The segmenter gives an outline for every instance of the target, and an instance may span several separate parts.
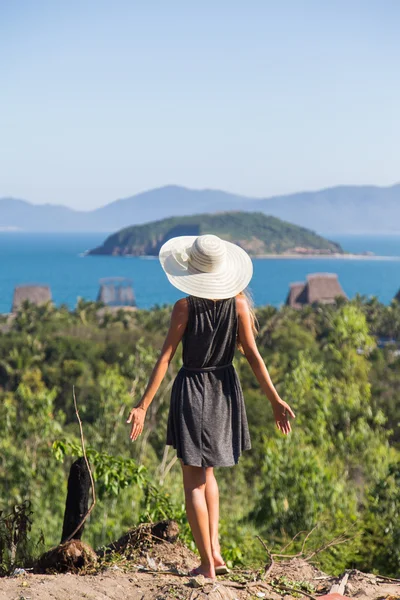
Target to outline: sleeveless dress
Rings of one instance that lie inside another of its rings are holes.
[[[188,295],[188,323],[182,339],[183,349],[183,365],[176,377],[172,386],[167,428],[166,444],[174,447],[185,465],[207,467],[232,466],[238,463],[241,451],[251,449],[251,442],[243,395],[239,379],[232,362],[234,356],[238,326],[238,320],[235,297],[215,301]]]

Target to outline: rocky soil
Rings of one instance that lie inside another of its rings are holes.
[[[198,564],[198,558],[178,540],[174,543],[161,542],[149,547],[144,546],[129,555],[121,557],[117,560],[86,567],[85,573],[40,574],[27,570],[0,579],[0,600],[141,600],[225,600],[250,600],[260,598],[267,600],[276,600],[296,598],[323,598],[341,578],[329,576],[304,560],[297,558],[274,564],[266,575],[263,570],[233,569],[229,575],[219,576],[216,582],[207,580],[202,577],[191,578],[186,575],[187,571]],[[382,577],[353,570],[348,572],[348,579],[343,593],[345,597],[371,600],[400,600],[400,581],[391,581]],[[344,597],[332,595],[331,599]]]

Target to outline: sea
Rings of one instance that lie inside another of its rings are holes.
[[[69,233],[47,234],[12,232],[0,232],[0,313],[10,313],[14,287],[23,284],[45,284],[50,286],[55,305],[65,304],[74,309],[78,297],[94,301],[98,294],[100,278],[123,277],[132,281],[138,308],[149,308],[172,303],[184,295],[169,283],[160,266],[157,258],[116,257],[108,256],[85,256],[85,252],[101,244],[108,235],[104,233]],[[285,302],[290,282],[304,281],[310,273],[336,273],[345,292],[351,298],[357,293],[367,296],[376,296],[382,303],[389,304],[400,288],[400,235],[381,236],[367,235],[337,235],[329,234],[329,238],[340,243],[345,251],[352,253],[373,252],[377,257],[357,259],[346,258],[254,259],[254,273],[250,288],[256,306],[270,304],[278,307]]]

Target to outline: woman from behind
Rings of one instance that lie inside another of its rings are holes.
[[[242,388],[232,361],[236,346],[245,355],[262,389],[272,406],[276,426],[286,436],[292,429],[288,418],[295,416],[290,406],[279,397],[256,345],[256,321],[253,309],[245,290],[252,276],[252,261],[244,250],[213,235],[197,236],[180,236],[165,243],[160,250],[161,265],[173,285],[188,295],[174,303],[169,330],[143,396],[130,413],[127,423],[131,423],[130,440],[135,441],[142,431],[147,410],[163,379],[178,346],[181,341],[183,364],[175,379],[171,393],[166,440],[166,444],[174,447],[181,464],[187,517],[201,560],[200,565],[191,571],[190,575],[200,574],[210,578],[229,571],[221,555],[218,530],[219,516],[219,491],[213,468],[235,466],[242,452],[252,448]]]

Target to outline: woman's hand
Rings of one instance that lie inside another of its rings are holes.
[[[126,422],[132,424],[130,439],[134,442],[142,431],[146,413],[168,369],[169,364],[172,359],[185,331],[188,319],[188,303],[187,298],[182,298],[175,303],[171,317],[169,329],[159,356],[150,376],[149,381],[139,403],[132,409]]]
[[[273,408],[276,425],[284,434],[288,434],[292,430],[288,419],[289,415],[294,418],[295,415],[289,405],[280,398],[273,384],[269,373],[257,347],[254,336],[251,315],[248,302],[245,297],[236,296],[236,304],[239,324],[238,329],[239,340],[243,348],[246,357],[263,391],[271,403]]]
[[[290,407],[287,403],[280,399],[273,403],[273,408],[274,416],[276,423],[277,427],[286,435],[291,431],[291,427],[290,423],[288,419],[289,416],[295,418],[295,415]]]
[[[146,413],[146,409],[139,407],[134,407],[131,411],[128,418],[126,422],[128,423],[132,423],[131,431],[129,436],[132,441],[135,441],[140,434],[141,434],[143,430]]]

